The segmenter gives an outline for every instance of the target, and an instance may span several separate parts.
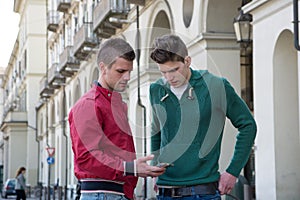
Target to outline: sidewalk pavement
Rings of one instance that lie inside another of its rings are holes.
[[[5,199],[5,198],[0,197],[0,200],[15,200],[16,198],[16,196],[9,196],[9,197]],[[38,200],[35,198],[26,198],[26,200]]]
[[[0,200],[15,200],[16,198],[16,196],[9,196],[7,199],[0,197]],[[38,198],[32,197],[26,197],[26,200],[38,200]]]

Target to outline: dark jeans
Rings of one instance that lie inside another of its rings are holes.
[[[26,200],[26,197],[25,190],[18,190],[17,188],[16,193],[17,195],[16,200],[22,200],[20,199],[25,200]]]

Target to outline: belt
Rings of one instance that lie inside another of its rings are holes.
[[[81,184],[81,191],[107,191],[121,193],[123,194],[123,186],[124,185],[113,182],[103,181],[82,181]]]
[[[191,186],[182,187],[170,188],[159,188],[159,195],[161,196],[174,197],[178,197],[196,195],[212,195],[216,194],[216,191],[218,186],[218,182],[214,182],[210,183]]]

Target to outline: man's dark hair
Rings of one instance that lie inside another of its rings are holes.
[[[111,39],[110,39],[101,44],[97,57],[97,63],[98,65],[101,61],[102,62],[107,65],[110,66],[114,63],[117,58],[123,58],[129,61],[133,61],[135,58],[135,53],[133,49],[130,45],[129,43],[128,43],[124,40],[120,38],[113,38]]]
[[[151,53],[150,55],[151,59],[155,61],[156,63],[161,64],[171,61],[173,62],[176,61],[184,62],[185,57],[189,55],[188,54],[187,48],[183,41],[182,42],[181,38],[175,35],[164,35],[164,36],[156,38],[154,42],[153,43]]]

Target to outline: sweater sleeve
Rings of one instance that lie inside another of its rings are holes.
[[[20,174],[17,178],[18,183],[21,185],[21,189],[25,190],[26,188],[25,179],[23,175],[24,174]]]
[[[230,163],[226,171],[231,174],[237,177],[246,163],[249,157],[256,135],[256,129],[257,131],[256,123],[252,115],[245,102],[239,97],[230,84],[225,78],[224,82],[226,93],[227,106],[226,115],[230,120],[234,127],[238,129],[238,133],[236,139],[234,154]]]

